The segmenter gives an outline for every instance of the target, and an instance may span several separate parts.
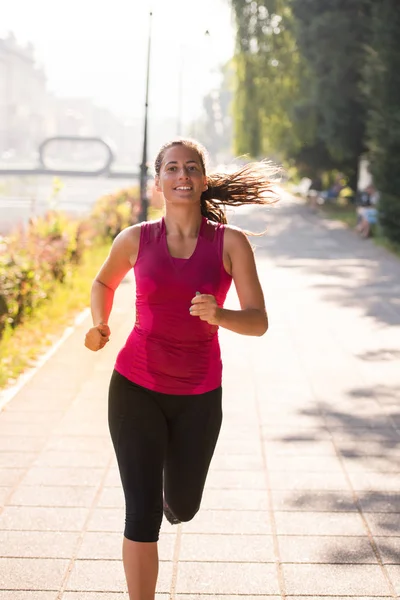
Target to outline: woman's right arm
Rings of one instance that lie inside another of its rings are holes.
[[[126,274],[134,266],[138,254],[140,238],[140,225],[135,225],[124,230],[115,238],[110,253],[93,282],[91,294],[91,309],[93,326],[86,335],[85,342],[86,347],[94,351],[101,349],[108,342],[110,335],[110,330],[108,326],[108,321],[112,308],[115,291]]]

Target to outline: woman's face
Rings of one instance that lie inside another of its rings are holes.
[[[207,189],[207,179],[203,171],[200,158],[196,151],[183,145],[176,145],[166,150],[161,166],[159,176],[155,177],[156,190],[162,192],[167,202],[176,203],[191,203],[195,202],[199,203],[202,192]]]

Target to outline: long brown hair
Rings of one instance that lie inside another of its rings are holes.
[[[271,175],[278,171],[265,161],[249,163],[232,173],[214,173],[207,175],[206,171],[207,153],[204,147],[199,143],[190,139],[175,139],[163,145],[160,149],[155,161],[155,173],[159,176],[163,159],[166,152],[170,147],[181,145],[196,151],[199,157],[203,171],[207,178],[208,189],[201,194],[201,214],[210,220],[222,223],[227,223],[225,206],[240,206],[250,204],[264,205],[273,203],[279,200],[279,196],[275,188],[276,184],[271,181]]]

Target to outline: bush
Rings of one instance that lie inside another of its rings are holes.
[[[379,220],[382,231],[385,236],[395,244],[400,244],[400,200],[398,196],[394,196],[383,192],[380,196],[379,205],[378,203]]]
[[[125,228],[137,222],[140,208],[139,201],[139,191],[137,187],[134,187],[101,197],[96,203],[89,218],[89,224],[93,227],[95,237],[99,237],[103,240],[112,240]]]
[[[74,264],[78,264],[81,260],[85,242],[83,224],[68,220],[63,214],[52,211],[42,217],[31,220],[26,229],[18,231],[11,236],[3,240],[0,247],[0,337],[7,324],[13,328],[22,322],[25,316],[31,314],[38,304],[50,296],[53,289],[57,282],[65,282]]]
[[[0,239],[0,340],[7,327],[14,328],[23,322],[24,318],[32,313],[40,303],[49,298],[58,284],[67,282],[74,266],[81,263],[85,248],[89,245],[100,244],[113,240],[122,229],[136,222],[139,211],[139,193],[137,188],[133,187],[100,198],[96,203],[89,217],[82,221],[73,221],[62,213],[52,210],[44,216],[31,219],[27,227],[16,231],[6,238]]]

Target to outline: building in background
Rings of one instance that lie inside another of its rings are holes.
[[[54,124],[51,117],[51,98],[47,92],[45,73],[35,62],[33,45],[22,46],[18,44],[14,35],[10,33],[6,38],[0,39],[0,154],[3,158],[24,159],[32,158],[40,141],[52,131]]]
[[[119,163],[127,164],[140,163],[140,145],[138,141],[140,133],[140,123],[135,121],[129,123],[113,114],[110,110],[98,106],[89,98],[65,98],[55,97],[47,88],[45,71],[39,67],[35,61],[34,48],[31,44],[24,46],[19,44],[13,34],[9,33],[7,37],[0,39],[0,161],[9,161],[15,163],[36,161],[38,145],[48,137],[63,135],[100,137],[108,141],[115,151]],[[57,148],[60,160],[73,158],[67,155],[72,147],[60,144]],[[99,150],[92,146],[94,161]],[[89,161],[91,149],[87,147]],[[81,149],[73,149],[78,155]]]

